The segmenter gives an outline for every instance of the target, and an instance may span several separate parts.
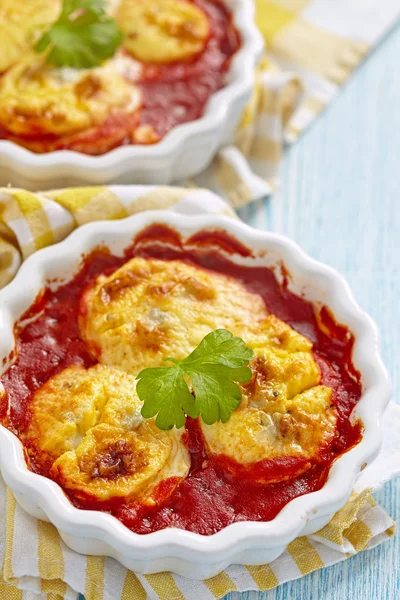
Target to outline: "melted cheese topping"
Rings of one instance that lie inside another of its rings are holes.
[[[294,457],[302,460],[297,472],[308,469],[312,460],[332,443],[335,433],[337,414],[331,402],[331,389],[320,385],[320,371],[313,357],[311,342],[273,315],[268,315],[261,297],[251,293],[239,282],[228,277],[177,261],[147,260],[135,257],[110,276],[100,276],[92,287],[86,293],[82,301],[81,331],[95,356],[103,363],[116,365],[131,373],[138,373],[142,368],[161,365],[164,357],[184,358],[195,348],[207,333],[218,328],[225,328],[238,335],[254,350],[254,358],[250,364],[253,372],[252,381],[242,386],[242,403],[225,424],[219,423],[209,426],[199,420],[209,456],[224,455],[241,465],[248,467],[275,458]],[[268,475],[268,481],[286,478],[287,474],[283,472]]]
[[[251,466],[264,461],[284,457],[293,457],[306,460],[318,459],[318,454],[332,443],[335,433],[337,417],[336,412],[331,402],[331,390],[323,386],[316,386],[290,399],[282,397],[274,401],[266,401],[262,409],[251,405],[236,410],[226,424],[205,425],[201,420],[201,428],[209,455],[223,455],[242,465]],[[261,474],[257,481],[269,483],[287,478],[285,470],[280,470],[272,476],[268,473],[265,481]],[[309,468],[310,462],[301,462],[296,470],[296,475]]]
[[[249,465],[280,457],[294,457],[306,460],[316,458],[321,451],[332,443],[335,433],[337,414],[331,400],[331,389],[320,385],[320,371],[312,355],[310,342],[282,321],[271,315],[267,320],[244,337],[246,343],[254,349],[255,357],[250,364],[253,374],[252,380],[247,384],[242,385],[243,393],[241,405],[232,415],[228,422],[209,425],[199,420],[209,455],[224,455],[243,465]],[[286,478],[285,471],[274,475],[273,479],[268,475],[269,482]],[[296,471],[300,472],[311,466],[305,462]]]
[[[126,37],[124,43],[125,48],[138,60],[151,63],[165,63],[192,58],[203,50],[210,34],[209,22],[204,12],[195,5],[185,0],[134,0],[122,0],[119,9],[116,13],[116,18]]]
[[[110,276],[100,276],[93,287],[88,290],[81,303],[81,333],[97,359],[104,364],[116,365],[129,372],[137,374],[142,368],[165,364],[162,359],[169,355],[182,360],[192,351],[209,332],[219,328],[225,328],[236,334],[252,324],[256,325],[268,316],[261,297],[250,293],[236,280],[177,261],[146,260],[141,258],[133,258]]]
[[[140,93],[138,88],[129,83],[116,71],[111,62],[97,69],[76,71],[72,69],[56,69],[46,65],[41,57],[31,56],[9,69],[0,81],[0,121],[5,128],[14,134],[20,135],[36,133],[63,135],[75,133],[103,123],[114,112],[122,111],[133,113],[140,107]]]
[[[313,358],[311,342],[288,325],[273,315],[270,316],[256,327],[252,326],[244,334],[245,343],[253,349],[255,357],[251,364],[253,375],[251,382],[244,387],[244,398],[255,405],[261,405],[267,400],[273,400],[282,393],[290,399],[301,392],[318,384],[320,380],[320,371]]]
[[[1,0],[0,11],[0,37],[1,41],[0,64],[0,72],[4,71],[17,62],[23,54],[30,51],[35,41],[35,27],[41,27],[56,20],[60,10],[61,0]]]
[[[92,497],[103,502],[115,497],[138,498],[144,503],[153,504],[166,497],[189,471],[189,454],[182,440],[182,431],[160,432],[153,419],[147,421],[140,415],[141,403],[135,391],[135,378],[117,369],[98,365],[87,370],[78,366],[71,367],[52,378],[35,393],[30,406],[32,417],[24,437],[29,447],[35,447],[35,461],[50,464],[50,474],[65,488],[84,498]],[[174,477],[161,499],[157,492],[157,484]]]

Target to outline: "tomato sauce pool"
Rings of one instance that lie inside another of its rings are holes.
[[[322,383],[333,389],[332,400],[338,411],[337,431],[333,445],[304,473],[273,484],[256,484],[251,471],[233,474],[222,458],[207,458],[198,424],[192,420],[187,421],[185,437],[191,456],[191,473],[164,502],[155,507],[147,507],[120,500],[108,504],[78,500],[69,492],[70,499],[76,506],[107,511],[114,515],[130,529],[142,534],[168,527],[179,527],[206,535],[211,534],[234,522],[247,520],[266,521],[273,519],[284,506],[295,497],[320,489],[326,480],[332,461],[361,440],[361,424],[350,424],[349,415],[362,394],[359,376],[351,362],[353,338],[349,331],[336,323],[327,309],[322,309],[318,321],[312,304],[290,292],[286,282],[280,285],[271,270],[265,267],[238,266],[230,258],[230,254],[251,255],[249,250],[222,232],[202,232],[183,242],[175,231],[162,225],[151,227],[140,233],[122,258],[110,255],[106,250],[98,249],[84,259],[80,270],[73,280],[53,292],[46,288],[16,327],[16,350],[14,362],[1,378],[6,391],[0,409],[0,415],[5,425],[17,435],[24,430],[30,418],[29,405],[33,393],[50,378],[72,364],[78,364],[89,367],[96,363],[81,338],[78,323],[79,302],[84,289],[101,273],[111,273],[128,259],[135,256],[168,260],[177,259],[234,277],[251,291],[261,295],[268,310],[313,341],[313,353],[322,373]],[[289,467],[282,458],[269,466],[271,471]],[[34,458],[30,458],[30,468],[46,476],[46,470],[35,465]],[[165,497],[165,490],[160,489],[160,497]],[[169,486],[167,480],[160,486]]]

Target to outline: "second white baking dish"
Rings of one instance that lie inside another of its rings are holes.
[[[101,185],[109,183],[132,184],[169,184],[198,174],[210,163],[218,149],[230,141],[252,91],[255,79],[255,69],[263,47],[263,39],[254,22],[254,4],[252,0],[224,0],[233,13],[235,24],[242,38],[242,46],[233,58],[227,77],[227,85],[211,97],[202,118],[176,127],[160,142],[151,146],[129,145],[119,147],[101,156],[91,156],[67,150],[36,154],[12,142],[0,140],[0,185],[12,185],[33,190],[57,188],[84,184]]]

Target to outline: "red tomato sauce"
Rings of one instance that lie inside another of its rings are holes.
[[[122,258],[112,256],[106,250],[98,249],[83,259],[81,270],[72,280],[55,291],[45,290],[15,327],[16,345],[14,361],[2,378],[6,393],[0,407],[0,415],[5,425],[17,435],[24,431],[30,419],[29,404],[33,394],[49,379],[73,363],[89,367],[96,363],[81,338],[78,323],[79,304],[82,293],[99,274],[112,272],[130,258],[136,256],[168,260],[177,259],[234,277],[251,291],[261,295],[268,310],[313,341],[314,357],[321,369],[322,383],[333,389],[332,400],[338,412],[337,432],[332,446],[319,455],[304,473],[295,475],[300,462],[292,457],[266,461],[247,469],[236,465],[226,457],[207,458],[198,422],[190,419],[186,425],[185,439],[191,455],[191,467],[189,476],[169,495],[168,486],[174,487],[175,481],[164,481],[159,488],[160,504],[151,508],[118,499],[106,504],[91,500],[83,501],[75,498],[73,492],[67,492],[70,499],[77,507],[109,511],[133,531],[143,534],[167,527],[177,527],[209,535],[234,522],[247,520],[266,521],[273,519],[286,504],[294,498],[321,488],[326,481],[332,461],[360,441],[362,432],[361,423],[351,425],[349,415],[362,394],[360,378],[351,361],[354,338],[346,328],[337,324],[327,308],[321,310],[318,321],[312,304],[288,290],[288,274],[281,285],[271,270],[265,267],[238,266],[228,255],[236,253],[245,256],[252,253],[240,243],[222,232],[201,232],[183,243],[178,234],[172,230],[160,225],[151,227],[140,233]],[[273,475],[283,471],[289,476],[287,480],[268,484],[257,483],[260,473]],[[26,456],[31,469],[47,476],[46,468],[37,466],[33,458]]]
[[[157,142],[178,125],[198,119],[203,115],[206,104],[212,95],[225,86],[227,73],[232,58],[240,46],[240,36],[233,22],[232,14],[221,0],[187,0],[197,5],[207,15],[210,26],[210,36],[204,50],[198,55],[188,61],[178,61],[162,65],[154,64],[145,64],[139,81],[132,81],[140,88],[142,95],[142,104],[139,112],[133,114],[115,113],[100,125],[74,134],[59,137],[34,128],[28,135],[16,136],[0,125],[0,139],[8,139],[39,153],[67,149],[93,155],[103,154],[119,146],[139,143],[131,136],[138,125],[151,125],[157,135],[152,143]],[[123,49],[119,51],[128,59],[130,55]],[[137,62],[132,59],[132,66]]]

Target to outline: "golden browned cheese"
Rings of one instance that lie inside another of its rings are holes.
[[[0,123],[9,131],[16,135],[39,133],[58,135],[72,134],[103,123],[113,113],[122,111],[132,113],[140,107],[141,97],[139,89],[126,81],[114,67],[112,62],[107,63],[96,69],[76,71],[72,69],[57,69],[45,64],[44,59],[30,54],[7,71],[0,81]]]
[[[134,57],[143,62],[154,63],[166,63],[181,60],[188,60],[203,50],[210,34],[210,27],[207,17],[203,11],[194,4],[185,0],[125,0],[121,0],[119,7],[115,12],[115,16],[120,27],[125,35],[124,46]]]
[[[30,406],[32,417],[26,432],[22,436],[36,462],[50,465],[50,473],[62,486],[78,495],[104,501],[119,497],[138,499],[149,504],[157,502],[156,487],[159,482],[175,477],[168,493],[187,475],[190,461],[187,449],[182,440],[182,431],[160,432],[153,419],[147,420],[142,417],[140,412],[142,404],[135,391],[136,383],[134,377],[115,368],[98,365],[87,370],[79,366],[69,367],[49,380],[35,393]]]
[[[116,365],[129,372],[136,374],[145,367],[164,365],[163,358],[170,356],[180,359],[185,358],[209,332],[224,327],[234,333],[240,333],[251,324],[256,325],[267,317],[267,312],[260,296],[248,292],[245,287],[232,278],[214,273],[179,261],[148,260],[134,257],[110,276],[100,276],[82,300],[81,309],[83,315],[80,322],[82,335],[97,358],[104,364]]]
[[[210,455],[224,455],[243,465],[249,466],[262,461],[283,457],[293,457],[310,460],[317,459],[320,452],[331,444],[335,436],[337,413],[332,403],[332,390],[320,384],[320,371],[312,355],[310,342],[274,316],[269,316],[268,332],[264,334],[264,324],[244,340],[254,349],[255,357],[250,364],[254,375],[249,383],[242,385],[243,394],[241,405],[232,415],[228,422],[209,425],[200,420],[202,430],[207,450]],[[285,477],[285,473],[275,475],[274,482]],[[298,473],[307,468],[310,464],[305,463]]]
[[[337,416],[331,400],[331,390],[320,384],[320,371],[313,357],[311,342],[273,315],[268,315],[262,297],[250,292],[237,280],[178,261],[165,261],[134,258],[111,275],[99,277],[82,301],[81,331],[91,350],[102,363],[117,365],[128,372],[137,374],[142,368],[161,365],[165,357],[184,358],[197,346],[207,333],[218,328],[225,328],[242,338],[254,351],[254,358],[250,363],[253,373],[252,381],[242,386],[243,395],[240,407],[225,424],[219,423],[209,426],[200,421],[207,449],[209,455],[224,455],[246,466],[270,459],[287,456],[311,460],[332,443],[335,433]]]
[[[243,465],[248,466],[270,459],[285,457],[295,457],[300,459],[317,460],[320,452],[332,443],[335,433],[337,418],[336,411],[331,402],[331,389],[324,386],[318,385],[299,394],[290,399],[278,396],[277,401],[266,401],[262,409],[251,404],[234,411],[227,423],[223,424],[219,422],[212,425],[207,425],[200,421],[203,434],[209,455],[224,455]],[[274,482],[286,478],[285,471],[274,475]],[[305,462],[297,471],[299,473],[308,468],[309,464]],[[267,482],[272,482],[269,476]]]
[[[0,73],[4,71],[17,62],[25,53],[30,51],[40,36],[40,33],[45,26],[56,20],[59,14],[61,5],[61,0],[1,0],[0,5],[0,37],[1,41],[0,64]]]

